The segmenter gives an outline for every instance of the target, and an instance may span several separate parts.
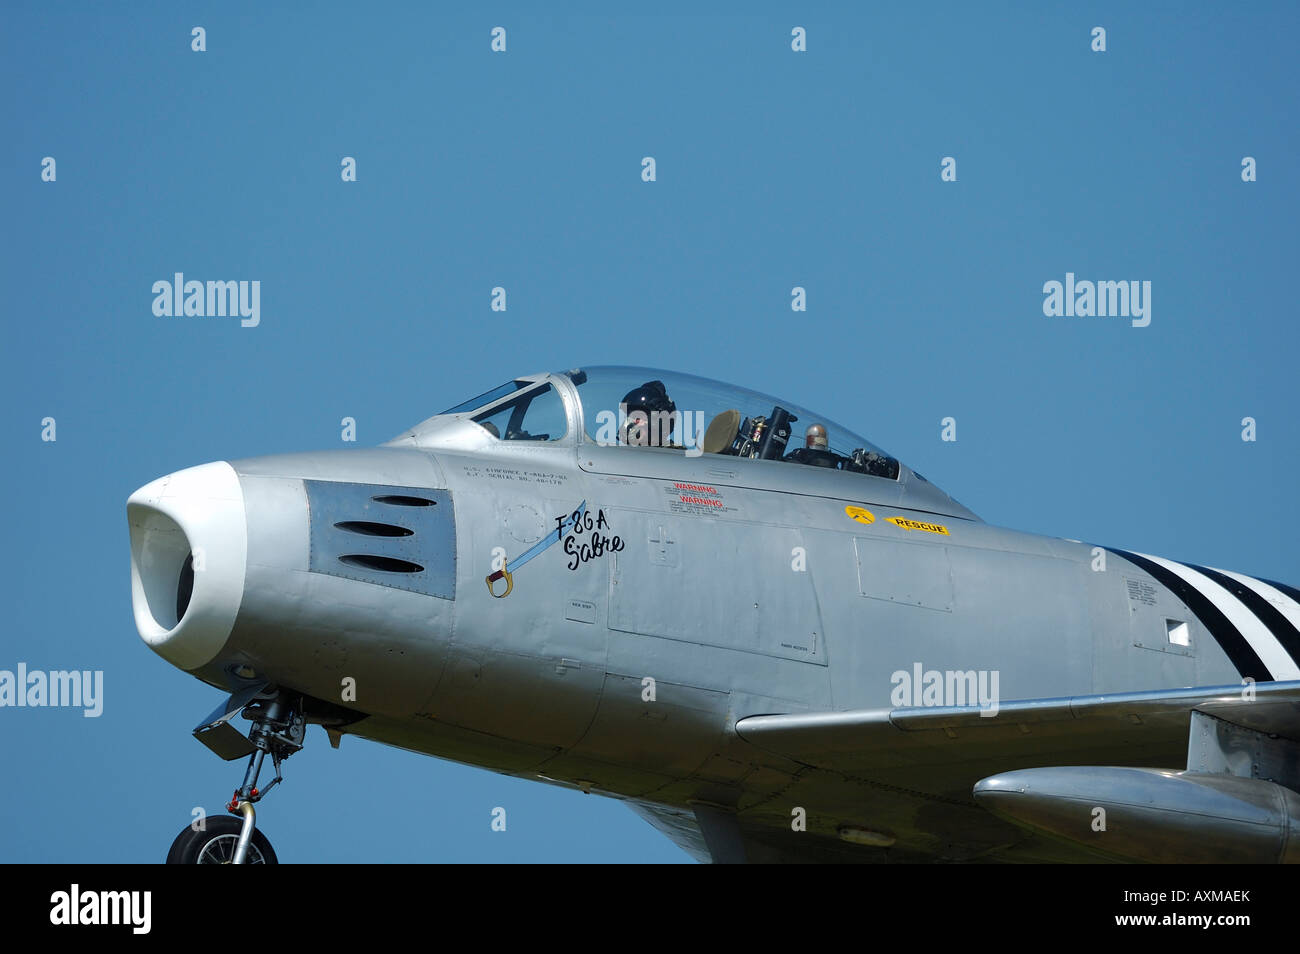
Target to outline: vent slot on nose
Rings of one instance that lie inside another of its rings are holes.
[[[310,518],[309,571],[449,600],[455,599],[456,541],[453,500],[449,491],[416,485],[373,484],[338,481],[304,480]],[[184,552],[177,558],[176,567],[183,560]]]
[[[346,554],[338,557],[339,561],[347,565],[382,572],[415,574],[424,572],[424,567],[409,561],[388,557],[365,554]]]
[[[193,552],[186,557],[180,571],[176,595],[176,618],[178,623],[184,616],[192,596],[194,581]]]
[[[410,536],[415,532],[402,526],[368,521],[341,521],[334,524],[336,528],[352,533],[369,536],[392,537],[401,537]]]

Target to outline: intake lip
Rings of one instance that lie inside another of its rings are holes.
[[[222,649],[231,632],[242,601],[247,563],[247,533],[244,500],[237,473],[229,463],[221,461],[181,470],[143,486],[128,498],[127,511],[131,545],[132,600],[136,625],[141,638],[160,655],[181,669],[193,670],[211,661]]]

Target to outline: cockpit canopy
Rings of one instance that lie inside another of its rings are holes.
[[[897,479],[899,463],[879,448],[831,420],[795,404],[762,393],[687,374],[638,367],[596,366],[563,372],[575,385],[581,400],[586,438],[604,446],[669,447],[687,451],[758,459],[781,460]]]
[[[461,416],[480,426],[491,438],[503,441],[558,442],[569,436],[569,419],[582,422],[578,440],[606,446],[677,448],[693,456],[703,453],[787,462],[898,479],[899,461],[871,443],[829,419],[790,402],[706,378],[656,369],[620,366],[593,366],[551,374],[516,379],[445,411],[440,416]],[[566,414],[564,384],[572,385],[578,397],[577,414]]]

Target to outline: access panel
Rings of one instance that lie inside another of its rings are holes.
[[[799,530],[697,516],[686,519],[639,511],[606,510],[625,545],[610,561],[609,625],[611,629],[752,652],[821,665],[827,664],[821,618]]]

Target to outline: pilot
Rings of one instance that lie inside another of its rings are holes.
[[[800,463],[818,467],[836,468],[839,464],[839,456],[830,451],[825,425],[813,422],[806,430],[804,448],[798,448],[785,457],[785,461]]]
[[[662,381],[654,380],[635,388],[624,397],[620,407],[623,422],[620,428],[620,443],[632,446],[648,446],[673,447],[670,438],[676,426],[676,405],[669,397]]]

